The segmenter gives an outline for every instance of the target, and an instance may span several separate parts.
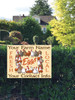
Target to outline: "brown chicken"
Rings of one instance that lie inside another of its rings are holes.
[[[26,56],[30,56],[31,54],[31,52],[29,50],[27,53],[26,51]]]
[[[40,54],[42,54],[42,51],[37,52]]]
[[[26,52],[23,48],[23,55],[26,56],[30,56],[31,54],[31,52],[30,51]]]
[[[26,56],[26,52],[27,53],[23,48],[23,55]]]

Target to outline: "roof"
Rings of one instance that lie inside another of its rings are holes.
[[[16,21],[17,22],[21,20],[27,16],[13,16],[13,21]]]
[[[48,22],[49,22],[54,18],[56,17],[53,16],[40,16],[41,22],[41,24],[48,24]]]
[[[47,25],[49,21],[50,22],[53,18],[57,19],[53,16],[36,16],[40,18],[40,25]],[[13,16],[13,21],[19,22],[17,21],[21,20],[26,17],[30,17],[28,16],[23,16],[25,15],[21,16]],[[33,17],[35,18],[35,14]]]

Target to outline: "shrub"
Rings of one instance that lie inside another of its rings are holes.
[[[4,20],[0,20],[0,29],[2,29],[10,31],[15,31],[13,30],[21,32],[23,36],[23,40],[29,43],[30,44],[34,43],[33,42],[33,36],[36,35],[40,36],[39,42],[40,44],[42,42],[43,34],[41,30],[41,28],[38,22],[34,21],[36,20],[30,17],[26,17],[23,21],[19,22],[10,21]],[[16,37],[20,39],[22,36],[20,37]],[[28,40],[24,40],[27,39],[28,38]],[[40,34],[41,34],[42,35],[40,35]]]
[[[4,41],[0,41],[0,44],[12,44],[12,42],[8,40]]]
[[[0,20],[0,29],[7,30],[9,30],[10,24],[10,22],[6,20]]]
[[[0,29],[5,30],[11,31],[16,30],[20,29],[19,28],[19,24],[18,26],[17,22],[4,20],[0,20]]]
[[[9,35],[9,37],[15,37],[21,40],[22,42],[22,36],[21,32],[17,31],[11,31]]]
[[[47,39],[47,43],[49,44],[53,44],[54,40],[54,36],[49,36]]]
[[[17,44],[20,44],[21,42],[21,40],[19,38],[15,37],[7,37],[6,39],[5,37],[6,44],[15,44],[13,45]]]
[[[46,44],[46,40],[42,40],[42,44],[46,45],[44,44]]]
[[[13,45],[12,44],[12,42],[7,40],[6,43],[7,44]]]
[[[12,44],[16,45],[14,44],[20,44],[20,42],[21,42],[19,38],[15,37],[12,37],[13,41]]]
[[[54,36],[49,36],[46,40],[48,45],[49,44],[50,44],[54,46],[54,45],[58,45],[58,42],[56,41]]]
[[[0,40],[4,40],[5,38],[9,36],[9,32],[5,30],[0,30]]]
[[[38,44],[39,40],[39,38],[36,34],[34,37],[33,35],[33,40],[34,44]]]
[[[6,44],[6,41],[0,41],[0,44]]]
[[[11,37],[7,37],[3,40],[13,42],[13,38]]]
[[[6,78],[7,72],[7,58],[6,47],[4,46],[0,46],[0,75],[0,95],[2,95],[10,93],[10,92],[15,85],[15,82],[17,82],[16,90],[17,88],[20,94],[20,90],[22,87],[22,93],[28,97],[37,97],[41,100],[74,100],[74,77],[75,69],[74,71],[75,65],[75,48],[70,48],[60,47],[60,46],[58,47],[56,46],[52,48],[52,79],[8,79]]]

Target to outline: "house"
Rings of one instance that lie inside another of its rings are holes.
[[[32,16],[40,25],[42,29],[43,33],[46,33],[47,28],[46,30],[46,25],[48,25],[48,21],[49,22],[54,18],[56,17],[52,16],[41,16],[35,15],[33,16]],[[27,17],[29,16],[25,16],[23,13],[23,16],[13,16],[13,21],[16,21],[17,22],[21,20],[26,17]]]
[[[48,21],[49,22],[54,18],[56,17],[52,16],[41,16],[33,15],[35,16],[31,16],[37,21],[38,21],[38,22],[41,26],[43,33],[46,33],[47,28],[46,30],[46,25],[48,25]]]

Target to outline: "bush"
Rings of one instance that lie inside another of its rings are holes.
[[[19,28],[19,24],[18,26],[17,22],[4,20],[0,20],[0,29],[5,30],[11,31],[16,30],[20,29]]]
[[[41,30],[41,28],[38,22],[34,21],[36,20],[30,17],[26,17],[23,21],[19,22],[10,21],[4,20],[0,20],[0,28],[4,30],[13,31],[15,30],[21,32],[23,36],[23,40],[29,43],[30,44],[34,43],[33,42],[33,37],[34,35],[38,35],[40,37],[39,42],[40,44],[42,42],[43,34]],[[40,35],[41,33],[41,37]],[[17,36],[17,38],[18,38],[18,37]],[[20,38],[19,37],[19,39],[20,39]],[[27,39],[29,40],[26,40]]]
[[[6,20],[0,20],[0,29],[7,30],[9,30],[10,24],[10,22]]]
[[[42,44],[45,45],[46,44],[46,40],[42,40]]]
[[[36,34],[34,37],[33,35],[33,40],[34,44],[38,44],[39,40],[39,38]]]
[[[20,39],[16,37],[12,37],[13,41],[12,44],[16,45],[14,44],[20,44],[21,40]]]
[[[0,30],[0,40],[4,40],[5,38],[9,36],[9,32],[5,30]]]
[[[20,92],[18,93],[21,93],[20,88],[21,86],[22,90],[22,93],[28,97],[34,97],[38,98],[37,97],[41,100],[74,100],[74,77],[75,69],[74,71],[75,65],[75,48],[71,48],[57,47],[56,46],[52,48],[52,79],[8,79],[6,78],[7,72],[7,58],[6,47],[4,46],[0,46],[0,59],[1,57],[0,64],[0,85],[1,83],[0,88],[0,95],[2,95],[10,93],[10,92],[13,88],[14,87],[17,89],[15,90]],[[15,84],[17,81],[17,85],[15,86]]]
[[[12,44],[12,42],[8,40],[4,41],[0,41],[0,44]]]
[[[3,40],[13,42],[13,38],[11,37],[7,37]]]
[[[55,46],[53,45],[58,45],[58,42],[56,41],[54,36],[50,36],[46,39],[47,43],[47,44],[51,45]]]
[[[47,39],[47,43],[52,45],[54,41],[54,36],[49,36]]]
[[[5,37],[6,44],[15,44],[13,45],[17,44],[20,44],[21,42],[21,40],[19,38],[15,37],[7,37],[6,39]]]
[[[6,44],[6,41],[0,41],[0,44]]]
[[[22,42],[22,36],[21,32],[17,31],[11,31],[9,35],[9,37],[15,37],[21,40]]]

